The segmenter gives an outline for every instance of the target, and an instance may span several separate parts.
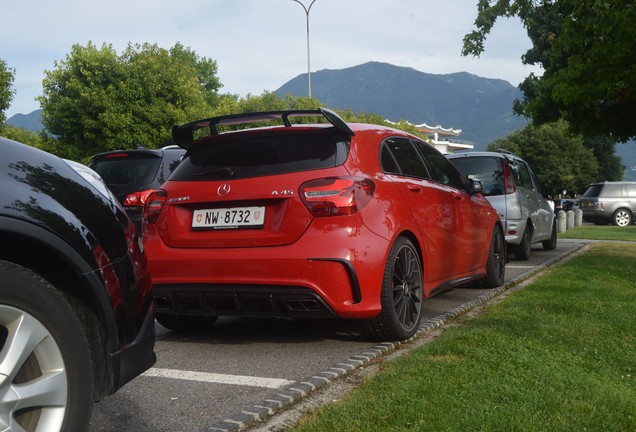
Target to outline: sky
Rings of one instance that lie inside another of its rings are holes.
[[[17,113],[27,114],[39,108],[36,97],[42,94],[42,82],[45,72],[56,69],[56,62],[63,62],[75,43],[86,47],[90,41],[98,47],[108,43],[120,55],[129,44],[154,43],[167,50],[178,42],[194,51],[196,55],[217,61],[222,93],[259,95],[265,91],[275,91],[285,83],[308,70],[307,15],[300,3],[289,0],[0,0],[0,56],[15,72],[14,89],[16,93],[11,106],[6,113],[8,118]],[[312,4],[309,14],[309,56],[311,71],[343,69],[374,61],[412,68],[425,73],[440,74],[467,72],[483,77],[502,79],[516,86],[531,72],[540,73],[539,69],[522,65],[521,57],[531,45],[521,22],[515,19],[499,19],[486,42],[485,53],[478,57],[461,57],[463,36],[473,30],[478,0],[314,0],[298,0],[307,7]]]

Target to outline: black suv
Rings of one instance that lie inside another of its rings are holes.
[[[142,209],[150,193],[161,186],[180,162],[186,150],[174,145],[156,149],[140,148],[136,149],[111,151],[92,156],[89,166],[99,174],[121,204],[140,232],[141,228]]]
[[[95,172],[83,165],[61,159],[43,151],[0,137],[0,299],[0,430],[51,431],[84,431],[88,427],[93,402],[104,398],[153,365],[156,359],[154,351],[155,334],[154,313],[147,259],[134,226],[120,205]]]

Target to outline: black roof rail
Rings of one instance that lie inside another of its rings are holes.
[[[350,137],[354,135],[354,133],[340,116],[333,111],[325,108],[319,108],[316,110],[294,110],[274,111],[234,114],[204,119],[195,121],[181,125],[174,125],[172,129],[172,137],[175,144],[187,150],[194,140],[194,131],[204,128],[209,128],[210,135],[216,135],[220,133],[218,129],[218,125],[233,125],[266,121],[272,121],[279,120],[283,122],[284,126],[291,127],[292,123],[289,117],[295,117],[318,116],[323,117],[335,128],[339,131]]]

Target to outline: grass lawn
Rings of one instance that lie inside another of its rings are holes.
[[[636,225],[633,225],[622,227],[607,225],[603,226],[589,225],[584,225],[572,228],[563,233],[558,234],[558,238],[586,239],[601,240],[615,240],[636,241]]]
[[[590,251],[576,256],[523,288],[512,292],[499,303],[489,306],[473,318],[465,319],[462,325],[449,328],[433,341],[423,345],[394,361],[385,362],[381,371],[339,401],[328,405],[305,417],[295,431],[551,431],[636,431],[636,243],[599,243],[590,245]],[[624,234],[631,228],[589,227],[596,229],[614,228]]]

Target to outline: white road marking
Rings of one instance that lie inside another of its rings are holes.
[[[531,269],[535,268],[535,266],[531,266],[515,265],[506,265],[506,268],[515,269]]]
[[[247,376],[223,374],[188,371],[169,369],[152,368],[142,374],[143,376],[167,378],[203,382],[225,384],[258,387],[277,389],[295,382],[283,379],[267,378]]]

